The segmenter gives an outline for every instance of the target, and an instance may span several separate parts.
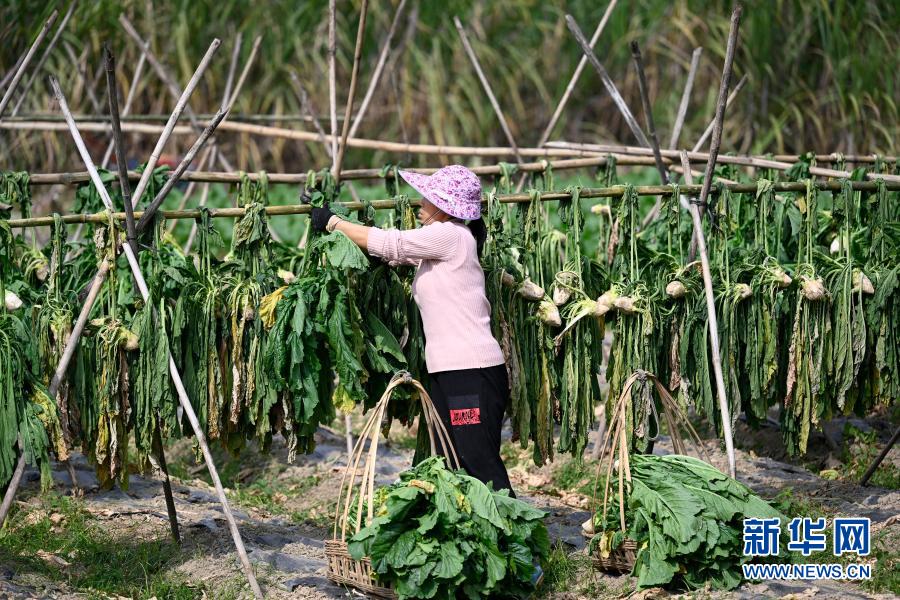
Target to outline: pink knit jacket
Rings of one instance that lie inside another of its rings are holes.
[[[420,310],[426,339],[426,362],[429,373],[474,368],[483,368],[504,364],[505,360],[501,348],[492,335],[490,322],[491,308],[486,296],[484,274],[478,258],[475,239],[466,225],[458,221],[437,222],[414,230],[386,230],[371,228],[367,243],[369,254],[395,264],[417,264],[418,268],[412,286],[413,296]]]

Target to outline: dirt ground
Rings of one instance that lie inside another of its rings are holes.
[[[276,444],[269,456],[248,452],[239,460],[220,464],[243,538],[260,582],[269,598],[329,599],[358,597],[359,593],[331,584],[327,578],[323,540],[330,538],[334,501],[346,461],[345,439],[331,431],[320,430],[317,450],[288,465],[283,445]],[[550,513],[547,522],[558,555],[565,556],[564,581],[549,581],[541,596],[571,600],[594,598],[653,598],[670,596],[661,590],[634,591],[634,579],[628,576],[612,576],[595,571],[586,556],[580,524],[589,517],[591,466],[575,466],[564,458],[539,469],[530,463],[529,453],[507,443],[503,449],[518,496]],[[203,467],[196,464],[189,442],[169,450],[174,494],[184,547],[170,566],[180,579],[195,584],[205,598],[251,598],[240,570],[225,520],[212,487],[202,479]],[[885,530],[900,544],[900,491],[825,480],[806,468],[765,455],[767,449],[779,459],[777,431],[750,432],[740,424],[737,431],[739,479],[768,499],[789,488],[794,499],[823,507],[831,514],[871,517],[874,531]],[[170,531],[160,481],[154,477],[131,475],[128,490],[98,491],[92,469],[80,455],[73,461],[82,493],[80,504],[103,529],[127,539],[164,539]],[[895,597],[891,594],[871,595],[857,584],[818,581],[747,584],[730,593],[700,591],[686,596],[700,598],[818,597],[831,598]],[[64,577],[51,578],[14,566],[0,555],[0,598],[87,598],[116,596],[71,588]],[[412,452],[406,431],[380,449],[377,480],[389,484],[410,464]],[[40,514],[42,506],[37,472],[28,472],[18,503],[19,510]],[[822,438],[805,461],[815,469],[827,466],[833,448]],[[59,464],[54,474],[56,493],[71,494],[71,481],[65,469]],[[706,443],[714,465],[724,470],[727,465],[725,455],[713,442]],[[657,444],[657,454],[672,450],[666,439]],[[897,567],[895,557],[890,565],[875,565],[875,569]],[[897,450],[888,459],[897,461]]]

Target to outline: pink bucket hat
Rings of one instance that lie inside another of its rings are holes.
[[[481,215],[481,195],[482,191],[479,178],[473,171],[461,165],[450,165],[440,169],[430,176],[409,171],[399,170],[400,176],[425,198],[444,212],[459,219],[470,220],[478,219]]]

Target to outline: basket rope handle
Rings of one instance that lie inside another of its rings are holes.
[[[341,531],[341,540],[345,540],[353,495],[352,491],[357,480],[357,473],[364,454],[366,455],[362,474],[359,481],[359,490],[356,515],[354,526],[356,533],[361,529],[363,507],[366,500],[368,521],[372,519],[374,512],[374,480],[377,452],[383,420],[390,400],[395,389],[403,384],[412,385],[418,392],[429,438],[431,453],[436,455],[439,444],[451,468],[460,469],[459,459],[448,432],[433,402],[423,386],[406,371],[400,371],[393,377],[372,412],[361,432],[348,460],[348,465],[342,478],[336,505],[335,522],[333,534],[336,540],[339,526]],[[369,440],[368,450],[364,447]]]

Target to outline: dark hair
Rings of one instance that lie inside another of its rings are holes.
[[[487,230],[483,218],[479,217],[479,218],[468,222],[468,227],[476,241],[477,255],[481,257],[487,236]]]

